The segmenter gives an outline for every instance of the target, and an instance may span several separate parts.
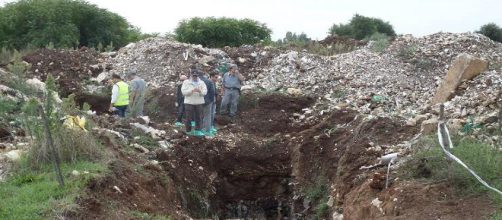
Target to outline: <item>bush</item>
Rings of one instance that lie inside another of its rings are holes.
[[[392,37],[397,36],[393,28],[389,23],[382,20],[378,18],[367,17],[356,14],[352,18],[348,24],[338,24],[340,25],[335,24],[329,29],[329,33],[332,35],[344,36],[360,40],[370,37],[377,32],[387,35],[388,37]]]
[[[80,111],[71,108],[77,106],[73,100],[74,96],[64,99],[62,106],[58,106],[54,100],[53,91],[57,89],[53,77],[49,75],[46,81],[46,88],[48,92],[41,99],[44,103],[44,109],[48,120],[49,126],[53,141],[53,145],[62,162],[72,163],[81,160],[88,160],[93,161],[101,158],[103,152],[103,148],[90,132],[66,127],[61,120],[66,115],[74,115]],[[39,167],[44,164],[52,162],[50,148],[47,142],[48,137],[45,130],[44,121],[39,119],[40,113],[38,109],[41,104],[37,100],[33,99],[25,103],[23,107],[26,131],[32,137],[31,142],[31,147],[27,156],[32,167]]]
[[[0,9],[0,47],[4,47],[21,49],[29,45],[36,47],[44,47],[51,44],[56,48],[83,46],[94,47],[101,43],[109,46],[112,42],[116,47],[121,47],[132,41],[137,40],[141,38],[141,34],[138,29],[130,25],[124,18],[119,15],[97,7],[84,1],[62,0],[21,0],[16,2],[8,4]]]
[[[380,53],[384,51],[389,45],[389,38],[387,35],[377,32],[367,39],[370,41],[371,41],[371,47],[372,51]]]
[[[215,18],[213,17],[203,18],[196,17],[189,20],[184,20],[180,22],[175,30],[175,36],[176,40],[187,43],[200,44],[206,47],[240,46],[244,44],[254,44],[263,41],[269,41],[270,37],[271,31],[266,25],[250,19],[245,19],[239,20],[231,18]]]
[[[493,23],[489,23],[484,25],[476,32],[484,35],[491,39],[491,40],[499,42],[502,42],[502,28],[500,28],[497,24]]]

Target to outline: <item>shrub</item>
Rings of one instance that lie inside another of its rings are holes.
[[[338,24],[340,25],[335,24],[329,29],[329,33],[332,35],[344,36],[349,37],[360,40],[370,37],[377,32],[387,35],[388,37],[392,37],[397,36],[393,28],[389,23],[382,20],[378,18],[367,17],[356,14],[352,18],[348,24]]]
[[[266,25],[250,19],[243,19],[239,20],[232,18],[216,18],[212,17],[202,18],[196,17],[188,20],[184,20],[180,22],[175,30],[176,40],[187,43],[200,44],[206,47],[240,46],[244,44],[254,44],[263,41],[269,41],[270,39],[271,30]]]
[[[484,35],[491,39],[491,40],[499,42],[502,42],[502,28],[500,28],[497,24],[493,23],[489,23],[484,25],[476,32]]]
[[[141,38],[141,34],[138,29],[130,25],[124,18],[119,15],[97,7],[84,1],[62,0],[20,0],[6,5],[0,8],[0,47],[5,47],[21,49],[29,45],[37,47],[43,47],[52,44],[56,48],[65,47],[71,48],[77,46],[83,46],[94,47],[101,43],[109,46],[112,41],[115,46],[120,47],[125,45],[130,42]]]
[[[47,117],[50,131],[52,135],[53,143],[55,150],[63,162],[68,162],[72,163],[81,160],[88,160],[93,161],[100,158],[102,154],[102,146],[91,133],[78,129],[69,128],[63,125],[60,119],[67,115],[74,115],[78,113],[77,106],[73,100],[74,96],[70,96],[64,100],[62,106],[57,106],[54,100],[53,91],[57,89],[55,85],[54,78],[49,74],[46,81],[46,88],[48,92],[41,99],[43,102],[45,113]],[[31,147],[27,155],[32,167],[38,167],[52,161],[50,149],[47,142],[47,137],[43,122],[44,121],[39,119],[40,114],[39,109],[40,104],[38,100],[32,99],[23,106],[26,130],[32,139]]]
[[[372,51],[380,53],[384,51],[389,45],[389,38],[387,35],[380,33],[376,32],[367,39],[370,41],[371,41],[371,49]]]

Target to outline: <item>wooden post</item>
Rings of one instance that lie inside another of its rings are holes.
[[[43,122],[44,124],[44,128],[47,138],[47,144],[51,153],[52,161],[54,165],[54,167],[60,187],[64,187],[64,181],[60,168],[60,160],[58,155],[54,147],[53,142],[52,135],[50,129],[49,122],[46,114],[42,106],[39,106],[38,109],[42,117]]]

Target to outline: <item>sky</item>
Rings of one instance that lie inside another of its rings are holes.
[[[131,24],[140,28],[145,33],[160,33],[173,32],[179,21],[193,17],[203,17],[212,16],[217,17],[250,18],[266,24],[273,32],[272,39],[276,40],[284,37],[287,31],[299,33],[305,32],[310,38],[320,40],[325,38],[329,29],[333,24],[347,23],[355,13],[365,16],[379,18],[392,24],[397,34],[412,34],[416,36],[422,36],[439,32],[465,32],[478,30],[480,26],[492,21],[502,27],[502,0],[281,0],[179,0],[175,1],[167,0],[87,0],[91,3],[119,14],[127,19]],[[0,4],[10,2],[14,0],[0,0]]]

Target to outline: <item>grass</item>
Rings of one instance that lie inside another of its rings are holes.
[[[61,168],[65,179],[65,186],[60,188],[56,180],[55,174],[51,166],[47,165],[36,171],[28,169],[25,158],[17,171],[4,182],[0,183],[0,219],[42,219],[53,218],[57,215],[76,208],[75,200],[82,192],[89,180],[106,172],[106,167],[102,164],[81,161],[71,164],[62,164]],[[73,170],[79,171],[81,175],[77,176],[70,175]],[[84,174],[83,171],[88,171],[90,174]]]
[[[148,213],[144,213],[139,211],[131,211],[130,214],[132,216],[139,219],[144,220],[169,220],[172,219],[168,216],[164,216],[154,215]]]
[[[328,181],[322,176],[317,179],[317,180],[313,185],[308,188],[305,189],[305,197],[313,203],[311,204],[317,204],[314,208],[314,210],[316,214],[316,218],[319,219],[323,219],[328,215],[329,211],[329,206],[327,205],[329,192],[328,191]]]
[[[493,187],[502,190],[502,152],[489,145],[479,142],[480,141],[465,138],[461,139],[455,137],[453,143],[455,147],[451,152],[470,167],[484,180]],[[434,181],[443,180],[449,177],[449,173],[448,168],[449,164],[435,138],[429,137],[421,140],[417,146],[417,151],[412,160],[409,161],[402,167],[401,172],[405,172],[405,177],[420,178],[426,177]],[[458,193],[466,195],[485,193],[489,195],[495,200],[497,204],[502,205],[502,196],[488,189],[480,183],[466,170],[455,162],[452,162],[452,179],[453,185]]]
[[[17,102],[13,101],[14,100],[7,99],[0,97],[0,115],[5,115],[3,114],[11,113],[17,110],[19,110],[19,105],[18,107]]]

